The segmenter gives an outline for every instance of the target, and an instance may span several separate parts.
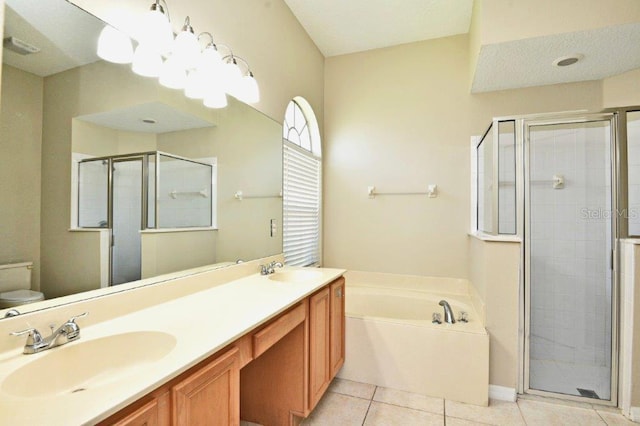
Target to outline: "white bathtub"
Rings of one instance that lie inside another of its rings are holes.
[[[484,327],[483,308],[469,282],[465,280],[368,273],[351,271],[346,274],[346,358],[344,366],[337,376],[341,378],[442,398],[479,405],[488,405],[489,337]],[[467,312],[469,323],[457,322],[453,324],[432,324],[432,312],[439,312],[444,319],[443,308],[437,304],[442,299],[447,300],[451,306],[457,320],[461,311]]]

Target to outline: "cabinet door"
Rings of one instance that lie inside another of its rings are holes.
[[[312,410],[320,399],[328,386],[330,379],[330,370],[329,366],[330,352],[330,288],[327,287],[310,297],[309,312],[310,329],[309,338],[309,409]]]
[[[331,326],[330,353],[331,379],[335,376],[344,363],[345,355],[345,278],[340,278],[331,284]]]
[[[137,402],[111,417],[100,423],[98,425],[123,426],[169,426],[170,422],[170,396],[169,392],[165,392],[141,405],[141,402]]]
[[[173,424],[187,426],[220,426],[239,425],[240,419],[239,390],[239,352],[238,348],[233,348],[194,373],[172,388],[173,414]]]

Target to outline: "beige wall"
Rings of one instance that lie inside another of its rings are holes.
[[[561,0],[481,0],[482,11],[481,38],[482,45],[563,33],[588,30],[629,23],[636,23],[640,18],[640,3],[636,0]]]
[[[602,90],[600,82],[587,82],[469,95],[469,40],[467,36],[455,36],[354,54],[328,58],[325,67],[324,212],[324,265],[357,270],[469,278],[469,260],[467,235],[469,223],[469,137],[484,132],[493,116],[581,109],[601,109]],[[367,186],[374,185],[378,191],[425,191],[428,183],[438,184],[439,196],[432,199],[422,196],[380,196],[370,200],[367,196]]]
[[[0,198],[0,264],[31,261],[35,264],[32,273],[32,289],[40,289],[40,176],[41,157],[43,78],[6,65],[2,71],[2,83],[3,91],[0,120]]]
[[[157,135],[152,133],[133,132],[108,128],[74,118],[72,120],[72,152],[96,156],[108,156],[122,154],[144,152],[157,150]]]
[[[324,58],[283,0],[256,1],[252,0],[187,0],[179,2],[170,2],[170,14],[173,20],[173,30],[177,32],[188,14],[196,32],[209,31],[216,37],[216,42],[231,46],[234,53],[248,61],[260,86],[262,100],[255,107],[279,122],[283,121],[284,112],[289,100],[298,95],[307,99],[313,107],[322,129],[323,117],[323,74]],[[123,29],[128,29],[137,26],[136,17],[148,9],[150,2],[134,2],[126,0],[73,0],[72,2],[106,21]]]
[[[611,107],[630,106],[635,106],[640,105],[640,70],[637,69],[632,71],[608,78],[603,80],[603,104],[605,108]]]
[[[489,384],[513,388],[517,388],[518,380],[518,363],[519,351],[518,338],[519,316],[519,269],[521,254],[520,243],[506,242],[483,241],[473,237],[469,237],[470,249],[470,279],[485,303],[486,321],[486,327],[490,335],[490,355]]]
[[[216,231],[189,231],[187,232],[172,232],[142,233],[141,243],[141,274],[143,279],[159,275],[216,263],[216,254],[215,249]]]

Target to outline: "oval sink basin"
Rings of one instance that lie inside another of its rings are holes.
[[[142,366],[158,361],[172,351],[176,344],[175,337],[167,333],[152,331],[124,333],[86,341],[81,340],[34,355],[23,355],[36,358],[6,377],[1,386],[2,391],[13,396],[28,398],[42,397],[74,393],[96,388],[123,378],[136,372]]]
[[[299,283],[319,278],[322,276],[322,272],[314,270],[308,269],[297,269],[295,270],[281,270],[269,275],[269,279],[280,282]]]

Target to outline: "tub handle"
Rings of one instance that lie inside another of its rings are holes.
[[[335,290],[335,296],[338,298],[342,298],[343,294],[342,291],[342,287],[340,287]]]

